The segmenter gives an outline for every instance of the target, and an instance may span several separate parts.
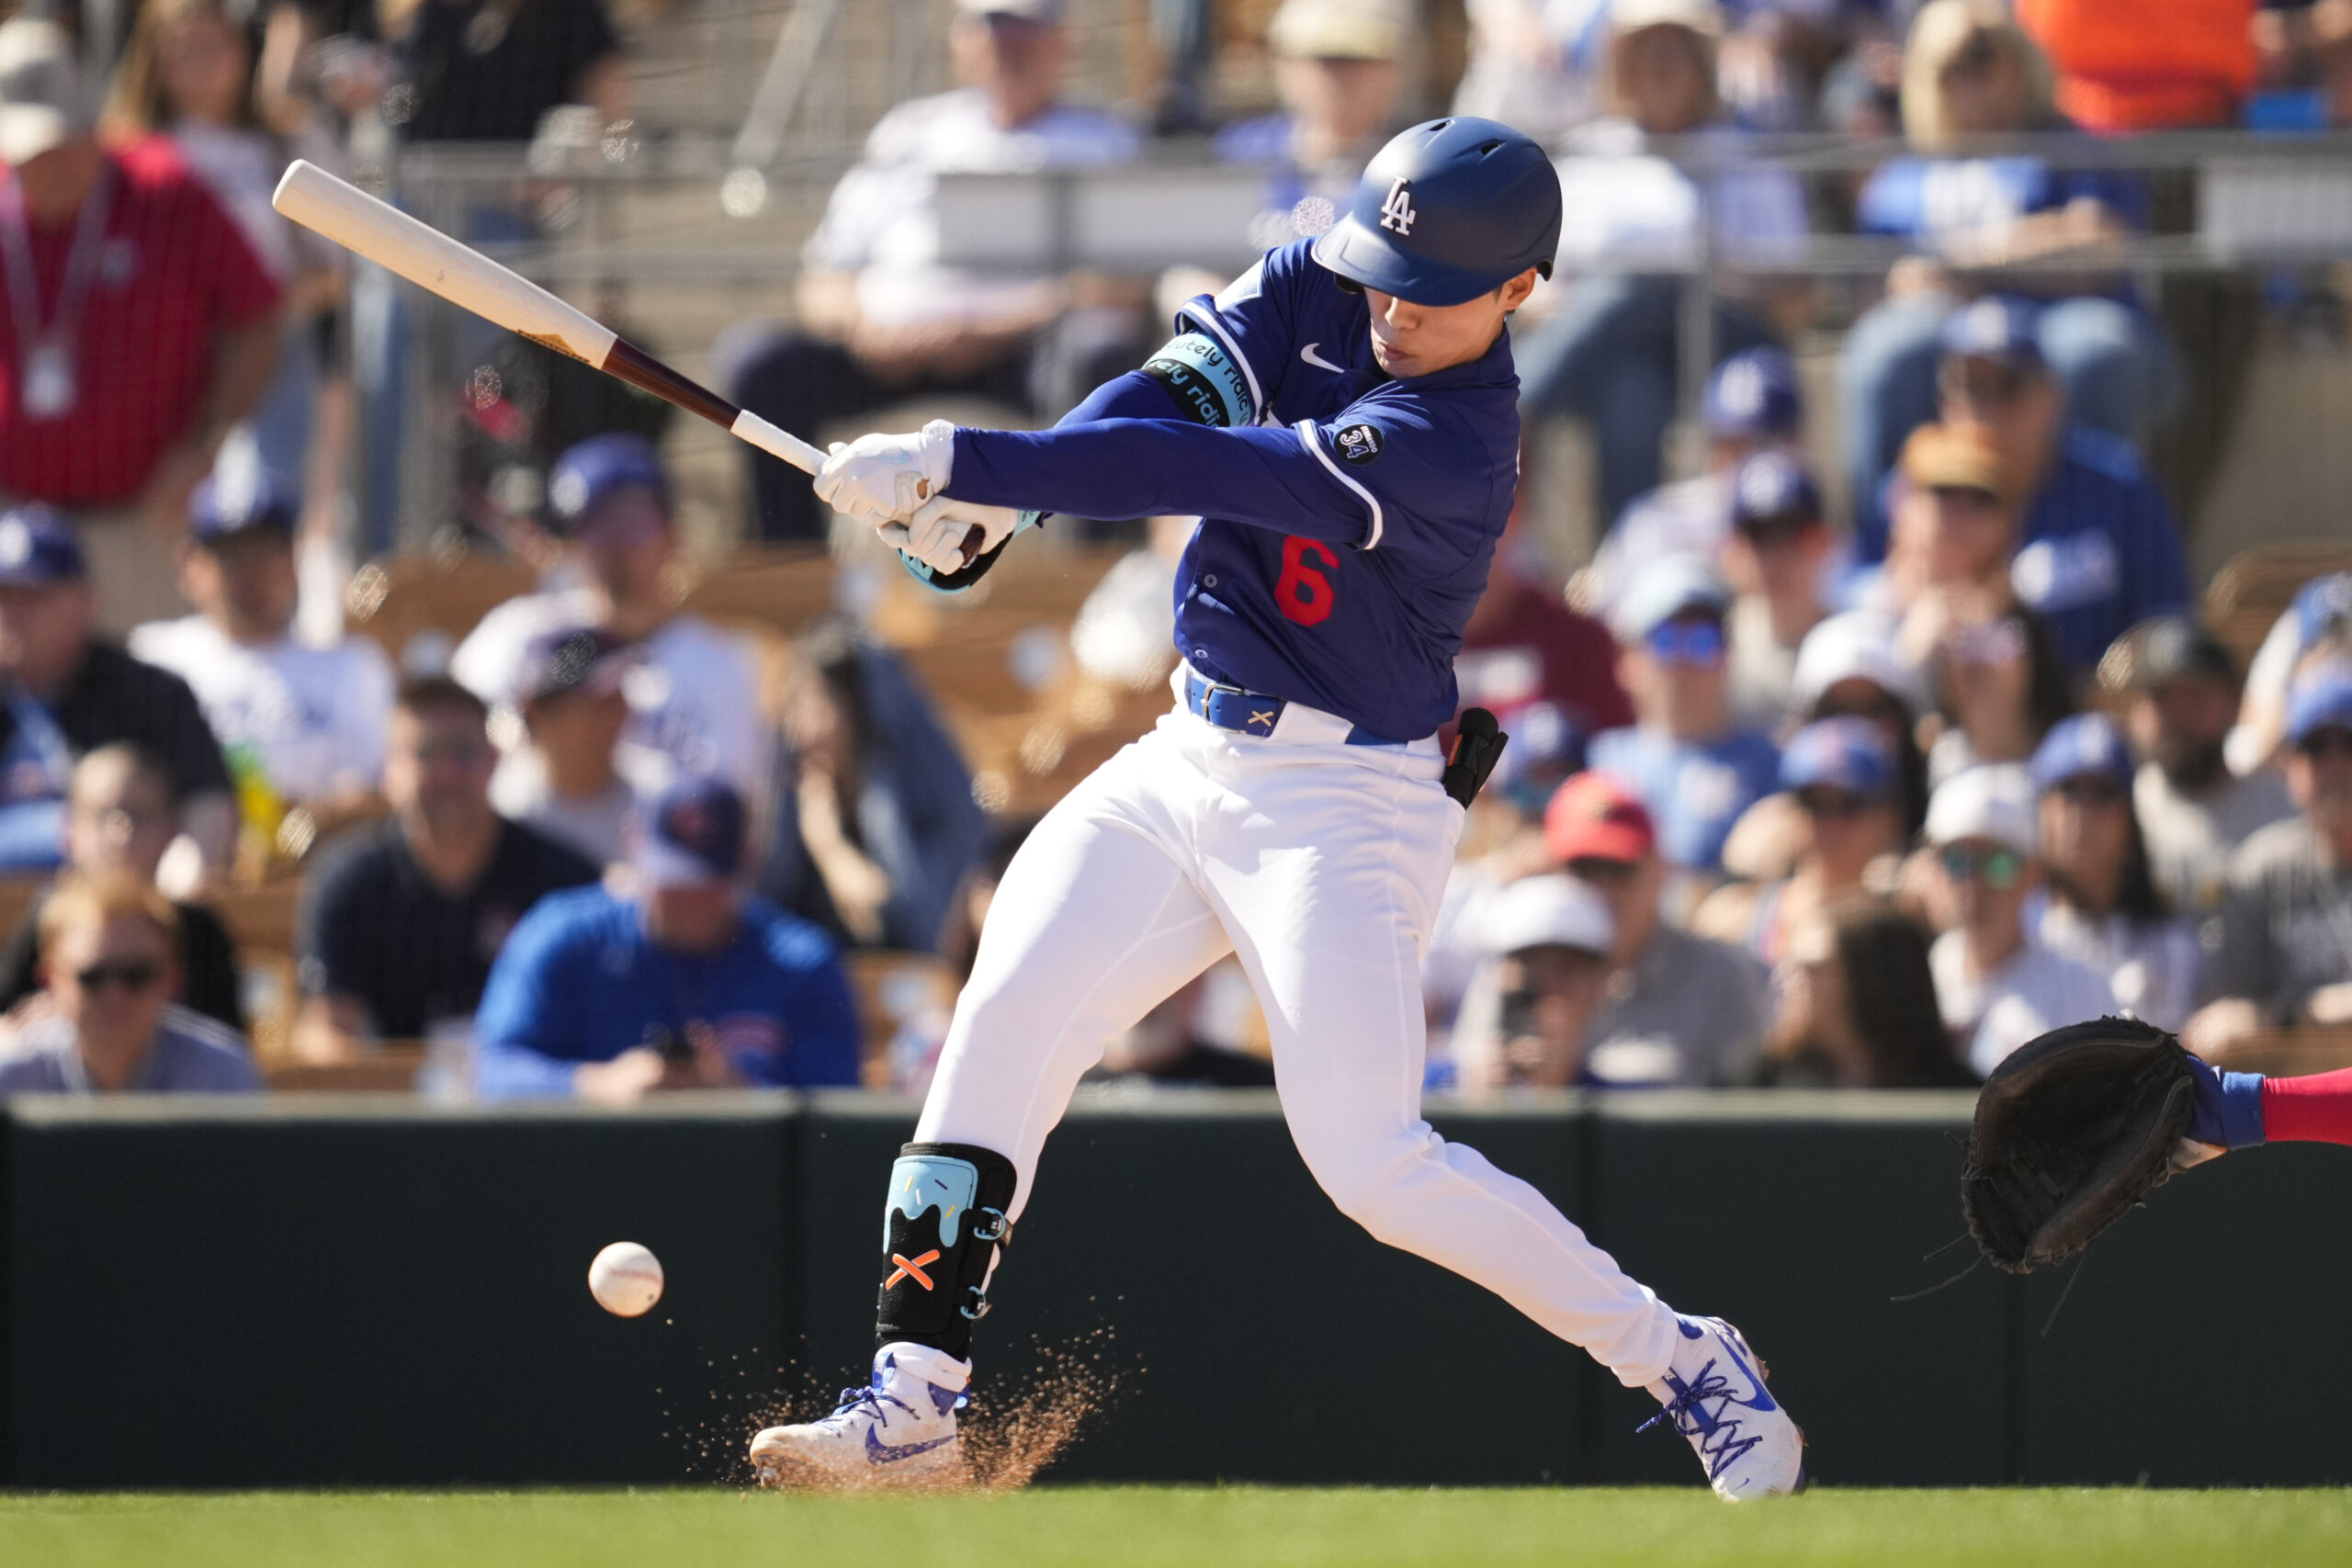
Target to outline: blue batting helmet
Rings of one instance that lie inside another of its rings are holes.
[[[1532,266],[1550,277],[1562,223],[1562,194],[1551,161],[1532,140],[1494,120],[1456,116],[1414,126],[1391,140],[1368,164],[1348,213],[1314,243],[1313,260],[1347,282],[1434,308],[1460,304],[1490,291]]]

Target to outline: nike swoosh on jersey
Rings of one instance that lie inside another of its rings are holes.
[[[956,1440],[956,1434],[927,1441],[896,1446],[880,1444],[876,1430],[869,1428],[865,1446],[869,1463],[881,1464],[903,1461],[943,1447]]]
[[[1300,357],[1306,364],[1334,373],[1344,373],[1344,367],[1328,361],[1315,352],[1319,346],[1319,340],[1306,344],[1300,351]]]

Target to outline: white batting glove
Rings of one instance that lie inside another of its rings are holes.
[[[886,523],[910,518],[923,503],[944,489],[952,468],[954,424],[936,419],[911,434],[868,434],[847,445],[836,444],[812,482],[818,499],[877,529]]]
[[[1023,514],[1018,509],[983,504],[938,496],[921,506],[905,523],[888,523],[878,530],[883,542],[930,567],[933,572],[949,576],[1001,543],[1016,529]],[[975,526],[980,530],[980,538],[967,554],[964,546]]]

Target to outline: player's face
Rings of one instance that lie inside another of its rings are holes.
[[[1428,375],[1477,359],[1492,346],[1509,313],[1526,300],[1538,276],[1532,267],[1491,293],[1454,306],[1424,306],[1367,288],[1363,292],[1371,315],[1372,345],[1376,362],[1389,376],[1401,379]]]

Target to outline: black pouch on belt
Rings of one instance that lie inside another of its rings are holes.
[[[1453,750],[1441,779],[1447,795],[1467,809],[1492,772],[1509,739],[1490,711],[1474,706],[1463,712]]]

